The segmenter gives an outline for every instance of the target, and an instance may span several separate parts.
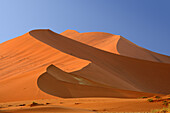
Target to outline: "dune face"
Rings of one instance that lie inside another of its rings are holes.
[[[79,33],[73,30],[68,30],[60,34],[55,33],[50,30],[34,30],[21,36],[0,44],[0,102],[17,101],[25,100],[46,99],[60,98],[99,97],[131,98],[135,98],[143,96],[148,96],[169,94],[170,92],[169,82],[170,78],[170,57],[149,51],[134,44],[121,36],[112,34],[99,32],[83,33]]]
[[[62,33],[60,34],[74,40],[78,41],[79,42],[83,42],[81,43],[87,44],[93,47],[99,48],[99,49],[114,53],[119,54],[117,50],[117,44],[120,38],[120,36],[119,35],[115,35],[107,33],[101,32],[97,32],[81,33],[76,32],[78,31],[71,30],[67,30]]]
[[[28,33],[24,35],[0,44],[0,54],[1,58],[0,63],[0,102],[8,101],[25,100],[35,99],[50,98],[54,98],[54,97],[43,92],[38,88],[37,83],[38,76],[45,72],[47,67],[52,64],[56,65],[58,67],[67,72],[74,71],[78,70],[89,64],[89,61],[86,61],[64,53],[53,48],[39,41],[38,41],[34,38]]]
[[[40,76],[37,82],[40,89],[45,92],[55,96],[58,96],[63,98],[84,97],[114,97],[123,98],[121,97],[128,98],[135,98],[145,95],[150,96],[154,95],[152,94],[139,92],[131,91],[116,89],[112,87],[109,87],[105,85],[100,84],[82,77],[74,75],[75,74],[67,73],[65,72],[52,65],[47,68],[47,71]]]
[[[170,57],[156,53],[153,52],[138,46],[119,35],[115,35],[107,33],[98,32],[80,33],[76,31],[72,30],[67,30],[60,34],[62,35],[72,39],[97,48],[103,50],[113,53],[117,54],[134,58],[146,60],[157,62],[168,63],[170,63]]]

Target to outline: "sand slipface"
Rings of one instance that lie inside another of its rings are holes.
[[[24,101],[28,100],[47,99],[76,98],[91,98],[93,97],[96,102],[96,104],[98,100],[94,98],[115,98],[127,98],[124,100],[118,100],[119,102],[124,101],[127,99],[133,99],[132,105],[140,100],[135,99],[143,96],[150,97],[155,95],[162,96],[170,93],[169,81],[170,79],[170,57],[153,52],[136,45],[119,35],[114,35],[109,33],[97,32],[82,33],[72,30],[67,30],[60,34],[58,34],[50,30],[33,30],[23,35],[0,44],[0,103],[7,102]],[[85,105],[82,106],[78,105],[80,109],[71,109],[64,105],[64,108],[43,108],[44,110],[49,109],[56,111],[60,109],[61,111],[68,110],[68,112],[78,112],[82,110],[82,112],[95,112],[93,111],[84,111]],[[150,107],[146,108],[146,112],[153,107],[151,104]],[[143,106],[147,107],[147,103],[144,102]],[[131,109],[133,112],[133,106],[126,109]],[[21,112],[27,112],[27,108],[25,111],[18,111]],[[80,101],[83,103],[87,99]],[[38,107],[36,111],[40,111]],[[90,106],[91,104],[86,105]],[[72,101],[76,101],[76,99]]]
[[[97,48],[103,50],[113,53],[117,54],[134,58],[146,60],[157,62],[168,63],[170,63],[170,59],[169,56],[162,55],[148,50],[137,45],[131,42],[123,37],[119,35],[115,35],[108,33],[100,32],[96,32],[80,33],[76,31],[72,30],[67,30],[60,34],[62,35],[72,39],[83,43]]]

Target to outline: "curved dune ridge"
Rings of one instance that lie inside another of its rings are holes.
[[[26,34],[0,44],[0,95],[0,102],[15,101],[27,100],[61,98],[96,97],[105,97],[128,98],[135,98],[143,96],[148,96],[168,94],[170,93],[169,81],[170,77],[169,75],[170,71],[170,57],[149,51],[136,45],[122,37],[122,36],[99,32],[82,33],[72,30],[68,30],[60,34],[55,33],[50,30],[33,30]]]
[[[100,49],[113,53],[126,56],[135,58],[140,59],[152,61],[156,62],[169,63],[170,63],[170,57],[168,56],[162,55],[148,50],[138,46],[135,44],[129,41],[123,37],[119,35],[115,35],[108,33],[100,32],[96,32],[80,33],[74,30],[67,30],[60,34],[62,35],[72,39],[83,43]]]
[[[37,83],[41,90],[50,94],[53,95],[61,97],[66,98],[90,97],[106,97],[129,98],[135,98],[140,97],[144,95],[149,96],[153,96],[154,94],[139,92],[124,90],[122,90],[111,87],[101,84],[95,82],[79,76],[69,73],[67,73],[59,69],[53,65],[52,65],[48,67],[46,72],[41,75],[38,79]],[[50,85],[50,90],[49,88]]]

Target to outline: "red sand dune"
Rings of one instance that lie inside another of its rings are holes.
[[[107,33],[98,32],[82,33],[72,30],[67,30],[60,34],[55,33],[50,30],[33,30],[26,34],[0,44],[0,102],[20,101],[41,99],[66,98],[91,97],[103,97],[126,98],[137,98],[143,96],[149,96],[169,94],[170,92],[169,82],[170,78],[170,57],[153,52],[138,46],[129,41],[121,36]]]

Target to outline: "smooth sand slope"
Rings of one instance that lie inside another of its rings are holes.
[[[98,32],[84,33],[79,33],[73,30],[68,30],[60,34],[55,33],[50,30],[34,30],[21,36],[0,44],[0,103],[5,102],[44,99],[76,98],[83,97],[98,97],[131,98],[137,98],[143,96],[147,96],[147,97],[156,95],[169,94],[170,89],[169,85],[170,75],[170,57],[152,52],[136,45],[127,40],[121,36]],[[149,107],[145,109],[152,109]],[[140,100],[134,100],[138,102]]]

